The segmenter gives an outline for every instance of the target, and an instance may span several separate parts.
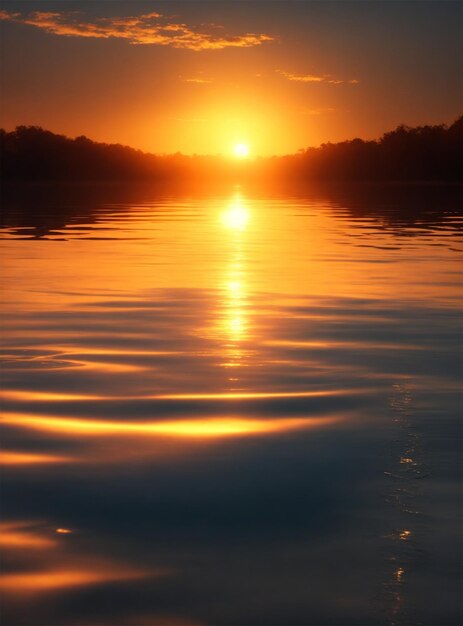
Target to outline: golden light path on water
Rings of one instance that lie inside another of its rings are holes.
[[[223,317],[217,330],[218,336],[223,335],[224,345],[224,357],[223,366],[229,368],[238,368],[243,365],[245,353],[241,347],[241,342],[247,338],[249,331],[247,313],[248,308],[247,297],[246,279],[248,272],[246,264],[245,239],[247,226],[251,217],[251,212],[246,206],[240,193],[236,193],[229,206],[221,215],[221,220],[225,228],[229,233],[229,244],[230,248],[228,265],[225,270],[225,277],[223,285],[224,298],[223,305]],[[232,383],[239,383],[239,374],[234,371],[227,380]]]
[[[293,398],[328,397],[352,393],[349,389],[338,389],[326,391],[262,392],[194,393],[162,394],[156,395],[136,396],[132,396],[131,399],[136,400],[152,399],[165,400],[209,399],[230,400],[277,398]],[[102,401],[112,399],[118,399],[122,400],[127,398],[127,396],[110,396],[59,394],[37,391],[17,390],[15,391],[6,391],[0,394],[0,398],[22,402],[34,401],[38,402],[85,401]]]
[[[454,393],[455,336],[458,288],[456,219],[451,211],[437,218],[434,206],[405,221],[402,209],[396,222],[379,202],[312,196],[263,197],[237,188],[225,195],[141,196],[134,200],[91,201],[54,225],[52,215],[34,240],[20,221],[5,234],[5,319],[0,464],[5,477],[7,509],[0,533],[6,568],[0,574],[0,590],[15,624],[68,624],[70,611],[76,624],[176,624],[244,623],[257,615],[259,623],[284,622],[278,607],[294,607],[295,624],[329,613],[338,622],[360,616],[364,623],[392,623],[371,609],[384,581],[386,613],[407,624],[408,585],[417,584],[422,533],[418,490],[400,488],[409,478],[426,476],[417,440],[423,424],[390,420],[397,406],[388,401],[390,389],[410,389],[417,395],[416,411],[428,424],[450,423],[446,407]],[[397,444],[396,466],[389,471],[388,458]],[[412,422],[414,403],[407,397],[407,421]],[[84,601],[87,590],[96,604]]]
[[[48,417],[39,415],[29,416],[10,414],[5,414],[2,420],[4,424],[26,427],[39,430],[58,432],[66,434],[105,435],[152,435],[187,438],[209,438],[273,433],[300,428],[309,428],[331,423],[337,419],[333,418],[311,418],[260,420],[248,418],[222,418],[203,420],[136,423],[137,422],[114,422],[107,420],[101,421],[89,419],[82,420],[71,418]]]

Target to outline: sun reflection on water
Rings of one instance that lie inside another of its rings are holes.
[[[219,333],[225,342],[223,349],[225,360],[220,364],[224,367],[243,367],[246,353],[242,343],[249,338],[249,325],[247,303],[248,294],[246,281],[247,271],[246,257],[245,253],[249,235],[246,231],[251,215],[249,208],[245,205],[241,195],[237,192],[232,199],[228,207],[221,215],[221,221],[228,233],[225,240],[229,251],[229,260],[225,268],[225,277],[222,287],[223,301],[219,304],[220,312],[220,326]],[[239,382],[239,377],[233,377],[228,380],[234,384]]]
[[[249,222],[250,216],[250,212],[243,204],[243,200],[240,194],[238,192],[232,200],[227,210],[221,215],[223,224],[228,228],[234,230],[244,230]]]

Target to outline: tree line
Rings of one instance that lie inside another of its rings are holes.
[[[0,128],[0,178],[8,180],[121,180],[233,179],[240,178],[259,179],[268,177],[280,179],[351,181],[461,181],[463,161],[463,115],[452,124],[412,127],[402,125],[377,140],[366,141],[358,138],[337,143],[324,143],[320,147],[303,149],[295,154],[236,161],[217,155],[155,155],[118,144],[97,143],[83,136],[73,139],[33,126],[19,126],[9,133]]]

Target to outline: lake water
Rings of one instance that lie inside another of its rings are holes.
[[[28,185],[5,189],[2,237],[3,347],[1,587],[4,625],[91,626],[453,625],[460,624],[462,547],[459,525],[461,454],[460,410],[462,269],[461,192],[454,187],[320,186],[265,190],[249,187],[183,190],[145,185],[102,185]]]

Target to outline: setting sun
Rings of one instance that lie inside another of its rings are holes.
[[[233,149],[234,156],[237,158],[245,158],[249,156],[249,146],[244,143],[236,143]]]

